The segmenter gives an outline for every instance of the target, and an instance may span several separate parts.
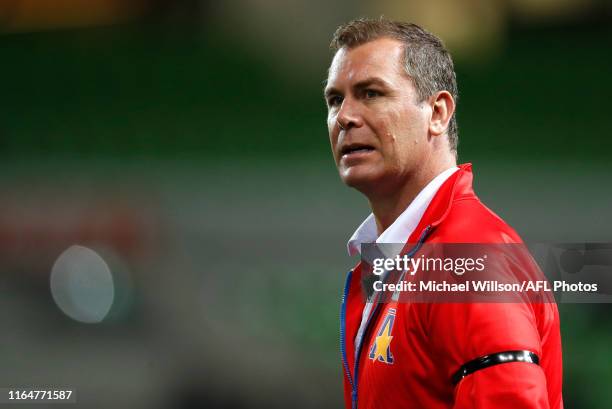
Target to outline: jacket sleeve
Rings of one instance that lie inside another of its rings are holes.
[[[452,383],[452,377],[466,363],[487,355],[519,350],[532,352],[541,358],[542,348],[534,311],[529,303],[457,303],[430,305],[429,325],[431,345],[446,377]],[[549,405],[545,373],[538,364],[527,362],[506,362],[476,370],[462,378],[454,387],[454,409],[497,408],[528,409],[548,409]]]

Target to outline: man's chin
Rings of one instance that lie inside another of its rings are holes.
[[[374,190],[378,182],[380,182],[381,177],[380,173],[366,166],[354,166],[349,168],[343,168],[339,169],[340,176],[343,182],[348,186],[356,189],[366,194],[370,191]]]

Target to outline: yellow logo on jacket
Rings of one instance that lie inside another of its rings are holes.
[[[374,361],[378,360],[379,361],[388,364],[393,364],[393,356],[391,352],[390,346],[393,336],[391,335],[395,318],[396,310],[390,307],[380,327],[370,351],[369,358]]]

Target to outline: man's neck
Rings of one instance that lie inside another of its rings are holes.
[[[378,235],[380,235],[390,226],[394,223],[397,218],[401,215],[417,196],[434,178],[447,169],[457,165],[455,162],[442,164],[436,167],[418,172],[408,178],[405,183],[391,193],[369,198],[371,208],[376,221]]]

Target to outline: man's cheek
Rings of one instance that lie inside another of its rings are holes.
[[[328,125],[328,133],[332,149],[335,153],[335,149],[337,145],[338,139],[338,135],[335,131],[335,125],[334,127],[335,122],[328,122],[327,127]]]

